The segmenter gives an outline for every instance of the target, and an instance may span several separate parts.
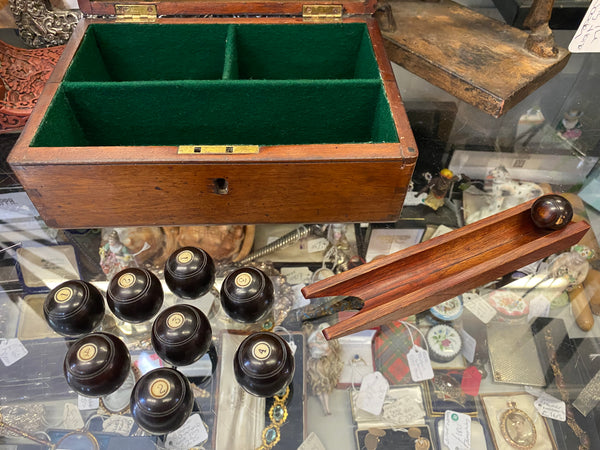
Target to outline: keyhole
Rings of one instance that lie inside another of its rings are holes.
[[[220,195],[224,195],[228,194],[228,183],[226,179],[222,178],[216,178],[218,179],[214,179],[213,184],[214,191],[215,193]]]

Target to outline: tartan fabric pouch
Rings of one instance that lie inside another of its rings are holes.
[[[381,372],[391,385],[405,384],[412,383],[410,372],[406,357],[408,352],[413,346],[410,334],[406,326],[399,321],[396,321],[389,324],[381,326],[379,332],[376,336],[374,342],[374,348],[376,369]],[[418,332],[411,330],[413,339],[415,344],[420,345],[422,340]]]

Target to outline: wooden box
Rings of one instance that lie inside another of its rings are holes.
[[[372,16],[374,1],[336,5],[307,5],[297,2],[170,2],[124,5],[99,0],[80,4],[83,13],[106,18],[85,18],[78,25],[8,161],[47,225],[59,228],[113,226],[248,223],[316,223],[366,221],[393,221],[398,217],[418,154],[377,23]]]

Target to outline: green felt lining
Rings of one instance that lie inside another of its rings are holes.
[[[92,24],[88,29],[65,77],[65,81],[110,81],[234,79],[348,79],[379,78],[378,68],[372,49],[366,25],[361,23],[337,24],[279,24],[275,25],[227,24],[135,24],[116,23],[112,24]]]
[[[127,24],[113,23],[90,25],[32,142],[33,147],[163,145],[291,145],[337,143],[395,142],[399,140],[365,23],[296,24]]]
[[[49,146],[211,145],[283,145],[329,143],[397,142],[398,138],[381,83],[375,80],[266,81],[237,80],[231,81],[125,82],[119,83],[63,82],[31,144],[35,147]]]

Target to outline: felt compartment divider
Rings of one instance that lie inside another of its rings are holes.
[[[399,142],[389,106],[380,80],[360,79],[336,80],[206,80],[111,82],[63,82],[47,112],[32,142],[33,147],[50,146],[211,145],[290,145],[336,143]]]
[[[224,65],[223,78],[224,80],[237,79],[238,77],[238,60],[236,40],[236,29],[234,25],[230,25],[228,29],[226,41],[225,52]]]

